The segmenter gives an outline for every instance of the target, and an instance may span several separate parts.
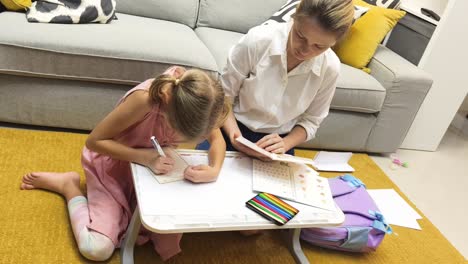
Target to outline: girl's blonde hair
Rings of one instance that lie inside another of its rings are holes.
[[[341,39],[347,32],[353,23],[354,15],[354,6],[352,0],[301,0],[297,7],[296,12],[292,17],[295,19],[308,18],[315,19],[320,24],[323,29],[334,33],[337,35],[337,39]]]
[[[152,82],[149,92],[152,99],[155,103],[162,103],[162,88],[168,83],[172,91],[169,101],[166,105],[167,109],[166,113],[171,126],[185,137],[186,140],[192,140],[205,136],[213,129],[222,126],[230,110],[231,105],[225,97],[222,87],[219,82],[214,80],[204,72],[200,70],[192,69],[185,72],[179,80],[174,77],[166,74],[160,75]]]

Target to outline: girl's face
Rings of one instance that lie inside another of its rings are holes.
[[[295,57],[297,60],[302,61],[310,59],[319,55],[331,47],[335,45],[337,39],[334,33],[325,30],[317,23],[315,19],[303,17],[294,19],[294,20],[288,39],[288,44],[289,54]]]

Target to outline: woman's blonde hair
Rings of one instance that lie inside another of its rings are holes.
[[[193,69],[186,71],[179,80],[170,75],[164,74],[156,77],[151,86],[149,92],[152,99],[155,103],[162,103],[162,90],[164,85],[169,84],[172,91],[170,98],[166,105],[167,109],[166,113],[171,126],[185,137],[186,140],[192,140],[205,136],[213,129],[222,126],[230,110],[231,105],[226,98],[223,89],[219,82],[214,80],[204,72],[200,70]]]
[[[354,15],[354,6],[352,0],[301,0],[297,7],[296,12],[292,17],[295,19],[308,18],[315,19],[321,26],[324,30],[332,32],[337,35],[337,39],[341,39],[347,32],[353,23]]]

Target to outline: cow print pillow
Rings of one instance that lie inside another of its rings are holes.
[[[291,18],[291,16],[295,13],[297,5],[299,4],[300,0],[290,0],[285,4],[276,12],[265,22],[261,25],[267,25],[273,23],[281,23],[288,22]],[[354,20],[355,20],[363,16],[369,9],[370,8],[355,5],[354,8],[355,9],[354,16]]]
[[[28,22],[55,23],[69,24],[88,23],[109,23],[114,17],[116,4],[116,0],[38,0],[31,5],[26,14]]]

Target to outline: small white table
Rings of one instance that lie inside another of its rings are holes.
[[[129,264],[133,262],[133,250],[141,225],[153,232],[160,233],[179,233],[271,229],[287,229],[288,246],[297,263],[309,263],[302,251],[300,244],[300,228],[332,226],[341,224],[344,220],[344,215],[339,209],[335,212],[323,210],[297,203],[289,202],[300,210],[299,214],[284,226],[278,226],[266,220],[245,206],[245,202],[257,194],[252,191],[252,159],[235,152],[227,152],[223,167],[216,182],[210,183],[195,184],[188,181],[181,181],[163,184],[159,184],[147,167],[132,163],[131,166],[138,205],[134,213],[121,249],[121,263]],[[192,162],[207,162],[207,151],[177,150],[182,154],[194,156]]]

